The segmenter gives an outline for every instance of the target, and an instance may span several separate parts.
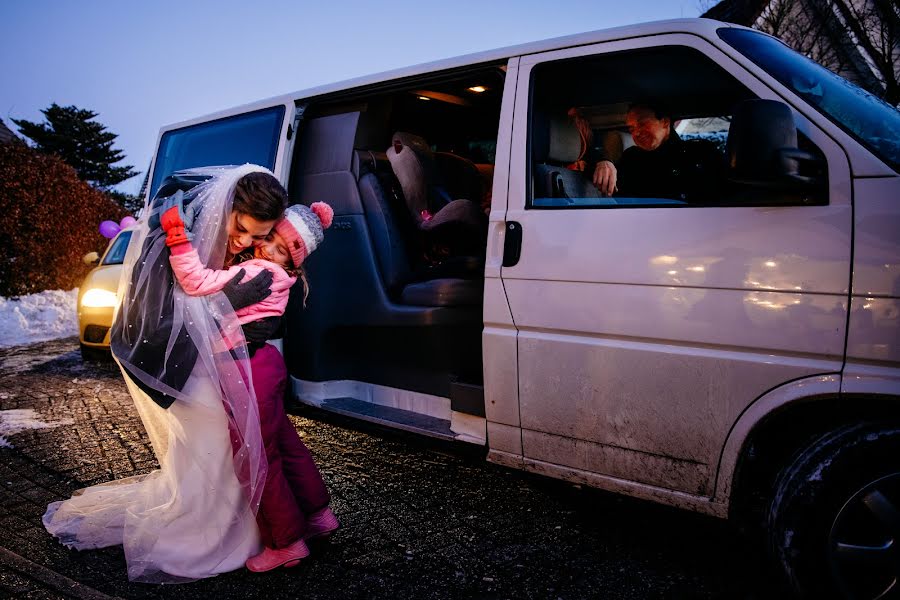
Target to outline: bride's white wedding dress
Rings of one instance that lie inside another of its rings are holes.
[[[161,469],[145,475],[81,489],[71,499],[49,505],[42,522],[68,548],[87,549],[119,545],[124,547],[129,579],[144,582],[178,582],[202,578],[243,567],[246,559],[262,550],[255,514],[265,484],[267,464],[242,330],[229,299],[221,292],[206,296],[188,296],[174,281],[169,265],[165,234],[159,226],[159,213],[171,203],[190,207],[193,244],[203,264],[220,266],[225,263],[230,218],[236,186],[245,175],[271,172],[254,164],[231,167],[206,167],[183,173],[203,181],[187,191],[151,201],[134,229],[125,260],[118,296],[121,300],[111,332],[111,347],[151,441]],[[138,387],[128,374],[139,377],[143,388],[159,392],[163,409]],[[231,435],[238,446],[232,451]]]
[[[161,468],[151,473],[82,489],[67,500],[50,504],[43,518],[44,526],[66,546],[80,550],[123,545],[130,580],[156,583],[189,581],[244,567],[246,559],[258,553],[262,547],[255,517],[235,473],[228,424],[218,385],[206,373],[199,360],[183,391],[189,399],[175,401],[168,410],[159,407],[125,376],[128,387],[149,436]]]

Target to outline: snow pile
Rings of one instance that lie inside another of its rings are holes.
[[[51,428],[63,425],[70,425],[74,422],[70,419],[53,422],[46,422],[41,419],[39,414],[34,409],[12,409],[8,410],[0,410],[0,448],[10,448],[13,446],[7,441],[6,436],[16,434],[29,429],[42,429]]]
[[[54,290],[13,298],[0,297],[0,347],[8,347],[73,336],[78,335],[77,312],[76,308],[78,288],[68,291]]]

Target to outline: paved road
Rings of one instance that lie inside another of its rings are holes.
[[[500,468],[483,461],[476,453],[455,451],[423,441],[300,410],[292,419],[321,468],[343,528],[298,568],[261,575],[240,571],[183,586],[154,586],[128,583],[121,549],[71,552],[54,541],[41,526],[40,517],[49,502],[66,497],[79,487],[151,471],[157,463],[116,368],[112,364],[82,363],[74,338],[0,351],[0,416],[29,414],[9,411],[33,410],[46,427],[9,434],[0,446],[0,597],[33,598],[419,598],[770,598],[782,596],[768,569],[725,522]]]

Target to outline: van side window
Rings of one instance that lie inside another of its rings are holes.
[[[164,178],[178,170],[196,167],[253,163],[272,169],[274,165],[284,113],[284,105],[260,110],[166,132],[161,139],[155,165],[150,193],[152,198]]]
[[[732,114],[739,102],[756,97],[743,84],[700,52],[689,47],[667,46],[555,61],[536,66],[532,73],[529,140],[531,179],[528,208],[609,208],[718,206],[740,204],[769,204],[765,192],[744,189],[729,178],[725,151]],[[784,197],[772,203],[785,204]]]

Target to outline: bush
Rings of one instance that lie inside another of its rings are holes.
[[[90,267],[81,261],[85,253],[104,250],[108,241],[99,234],[98,227],[102,220],[118,221],[128,213],[107,196],[79,179],[74,169],[55,156],[41,154],[21,143],[0,144],[0,296],[16,296],[51,289],[67,290],[80,285]]]

